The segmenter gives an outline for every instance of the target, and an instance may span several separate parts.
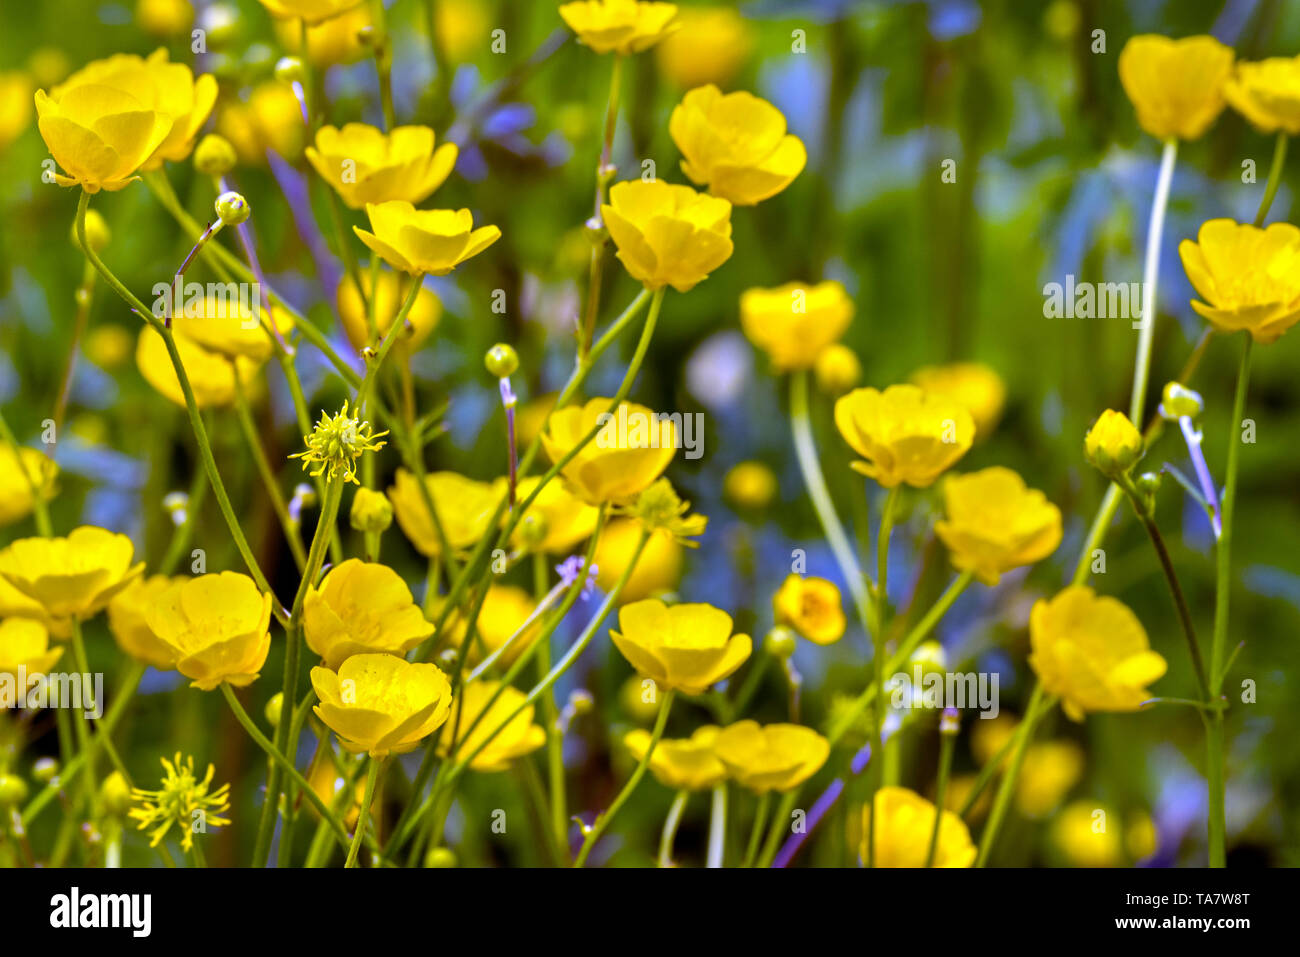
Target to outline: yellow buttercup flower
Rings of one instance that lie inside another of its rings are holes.
[[[772,791],[786,792],[803,783],[823,766],[830,753],[829,741],[813,730],[799,725],[780,723],[761,726],[753,720],[743,720],[720,730],[714,744],[714,750],[732,778],[745,787],[760,794]]]
[[[734,466],[724,475],[723,485],[724,495],[738,507],[756,510],[766,508],[776,496],[779,491],[777,477],[770,467],[758,461],[745,461]]]
[[[669,131],[683,155],[682,170],[692,181],[736,205],[753,205],[784,190],[805,167],[808,155],[800,138],[788,133],[784,115],[772,104],[743,90],[725,94],[712,84],[690,90],[670,116]]]
[[[990,367],[976,362],[959,362],[946,365],[921,367],[908,380],[930,394],[946,396],[956,400],[969,411],[975,423],[977,440],[987,437],[993,430],[1001,416],[1006,401],[1006,387],[999,375]]]
[[[210,763],[202,780],[195,775],[193,756],[182,761],[181,753],[177,752],[172,761],[161,759],[165,773],[159,790],[132,789],[131,800],[140,805],[127,812],[130,818],[139,822],[138,830],[152,829],[150,845],[157,846],[175,824],[180,832],[180,847],[188,853],[193,846],[194,834],[203,832],[194,826],[201,816],[204,827],[219,827],[229,825],[232,821],[222,815],[229,809],[229,783],[211,790],[214,768]]]
[[[1029,819],[1043,819],[1055,811],[1065,796],[1081,778],[1084,765],[1084,753],[1077,744],[1065,739],[1031,744],[1026,750],[1016,791],[1016,804],[1019,812]]]
[[[837,398],[858,385],[862,376],[862,366],[857,354],[848,346],[837,342],[825,347],[817,356],[813,366],[813,376],[818,388],[824,393]]]
[[[11,618],[0,622],[0,675],[10,676],[16,683],[19,669],[23,669],[28,678],[49,673],[64,652],[62,647],[50,647],[50,635],[45,626],[35,619]],[[4,696],[0,693],[0,708],[12,707],[15,701],[4,701]],[[13,685],[13,691],[18,694],[25,694],[27,689]]]
[[[598,515],[598,509],[584,502],[572,493],[563,482],[551,481],[544,485],[517,528],[512,542],[518,547],[524,547],[533,552],[560,553],[568,551],[589,537],[594,530]],[[516,493],[520,502],[525,501],[533,492],[540,480],[539,476],[521,479]]]
[[[1121,82],[1137,113],[1138,122],[1146,132],[1159,139],[1195,140],[1201,136],[1215,120],[1224,107],[1224,85],[1231,74],[1234,57],[1233,51],[1211,36],[1201,35],[1177,40],[1149,34],[1131,37],[1120,53],[1118,66]]]
[[[458,551],[476,543],[487,532],[492,516],[505,493],[505,482],[500,479],[492,483],[480,482],[452,472],[435,472],[426,476],[426,484],[450,548]],[[423,555],[432,556],[440,553],[441,545],[424,496],[420,491],[417,478],[405,469],[398,469],[392,486],[387,491],[399,526],[410,541]]]
[[[309,648],[322,658],[326,667],[336,671],[345,659],[356,654],[379,653],[403,654],[431,635],[434,628],[414,602],[409,588],[398,574],[385,565],[350,559],[332,568],[319,585],[309,586],[303,608],[304,637]]]
[[[740,321],[744,333],[754,345],[768,354],[775,370],[779,372],[811,368],[825,349],[841,337],[853,318],[854,306],[841,284],[834,281],[825,281],[810,287],[805,284],[793,283],[770,289],[752,288],[743,293],[740,300]]]
[[[712,685],[732,674],[750,655],[753,643],[748,635],[732,633],[732,619],[728,614],[708,604],[680,604],[669,606],[656,599],[649,599],[622,606],[619,615],[620,631],[610,631],[614,644],[636,670],[665,688],[679,690],[687,694],[702,694]]]
[[[1265,229],[1224,219],[1207,220],[1199,229],[1197,241],[1183,240],[1178,249],[1189,280],[1205,302],[1192,300],[1191,307],[1222,333],[1247,330],[1258,344],[1272,343],[1300,319],[1300,229],[1285,223],[1273,223]]]
[[[406,325],[393,349],[400,355],[409,356],[419,348],[437,327],[442,313],[441,302],[432,291],[422,286],[406,318]],[[417,280],[391,270],[380,271],[375,302],[375,325],[380,338],[386,336],[410,291],[410,283]],[[337,288],[336,301],[344,329],[353,347],[359,351],[368,344],[369,336],[369,321],[366,305],[351,278],[345,275]],[[370,270],[362,270],[360,285],[369,299],[371,286]]]
[[[1108,477],[1114,478],[1129,471],[1142,456],[1144,444],[1142,435],[1124,413],[1107,408],[1099,417],[1085,437],[1085,454],[1091,464]]]
[[[30,75],[22,71],[2,71],[0,75],[0,149],[5,149],[28,128],[33,110],[33,98],[34,84]]]
[[[77,121],[76,111],[72,110],[68,98],[72,91],[82,87],[108,87],[138,100],[146,110],[150,110],[171,121],[165,137],[139,166],[146,171],[160,167],[164,160],[182,161],[190,155],[197,135],[211,114],[218,92],[216,78],[208,73],[195,78],[188,64],[170,62],[167,49],[160,48],[146,58],[131,54],[118,54],[88,64],[51,91],[48,98],[59,106],[63,114]],[[114,141],[108,144],[116,149]]]
[[[309,25],[316,25],[346,12],[364,2],[364,0],[259,0],[272,17],[302,20]]]
[[[265,166],[267,161],[267,152],[271,151],[288,160],[295,160],[303,150],[306,136],[301,105],[290,86],[277,80],[268,80],[253,88],[246,103],[235,100],[224,101],[217,122],[217,131],[235,147],[241,163],[251,166]]]
[[[931,395],[913,385],[894,385],[881,392],[873,388],[857,389],[836,401],[834,416],[837,427],[846,442],[867,461],[851,463],[853,468],[889,488],[905,483],[918,488],[928,487],[970,449],[975,433],[973,418],[963,405],[948,397]]]
[[[679,28],[663,39],[655,49],[655,56],[660,72],[681,88],[690,89],[707,84],[727,85],[744,65],[754,46],[753,27],[735,8],[720,7],[688,7],[680,11]]]
[[[369,4],[362,2],[337,16],[307,28],[307,59],[317,68],[356,62],[370,55],[370,48],[361,42],[360,31],[374,25]],[[287,52],[302,56],[302,36],[301,23],[291,19],[275,19],[273,24],[277,39]]]
[[[569,406],[552,413],[549,432],[542,432],[542,445],[551,462],[558,462],[597,426],[601,429],[562,469],[562,474],[575,494],[590,506],[604,503],[628,504],[663,473],[675,456],[678,432],[670,419],[660,417],[644,406],[624,401],[610,414],[611,398],[594,398],[579,406]]]
[[[146,578],[139,578],[112,599],[107,608],[109,628],[119,648],[130,657],[160,670],[175,670],[179,651],[157,637],[147,623],[146,617],[148,609],[156,604],[161,595],[173,586],[190,579],[183,577],[171,577],[164,575],[156,575]]]
[[[934,804],[908,788],[888,786],[877,790],[873,803],[877,819],[874,829],[874,847],[870,847],[872,806],[863,805],[860,856],[864,862],[871,859],[875,867],[894,868],[925,868],[937,809]],[[952,812],[945,810],[941,814],[933,866],[945,868],[963,868],[972,866],[978,853],[963,820]]]
[[[126,588],[143,571],[144,562],[132,565],[133,545],[128,537],[94,526],[80,526],[65,537],[18,539],[0,552],[0,573],[15,589],[41,604],[50,616],[57,619],[88,619],[103,609],[116,594]]]
[[[537,603],[527,591],[520,587],[492,582],[488,586],[475,626],[475,637],[468,652],[469,660],[476,662],[503,647],[523,625],[536,608]],[[541,634],[541,616],[516,638],[498,660],[507,668]],[[464,644],[466,626],[463,617],[457,612],[447,621],[446,630],[450,645],[459,648]]]
[[[274,347],[270,329],[272,322],[281,336],[287,336],[293,327],[292,317],[282,307],[260,308],[260,316],[254,312],[253,305],[236,298],[205,293],[204,297],[174,304],[178,307],[172,318],[172,328],[178,339],[182,337],[208,351],[229,359],[246,358],[260,363],[270,358]],[[155,314],[161,314],[169,293],[154,304]]]
[[[435,8],[434,28],[452,63],[460,63],[469,58],[478,50],[485,46],[485,39],[494,23],[492,10],[477,0],[439,0]]]
[[[776,624],[788,626],[805,638],[819,645],[827,645],[839,640],[844,634],[846,623],[840,592],[835,584],[825,579],[790,574],[772,599]]]
[[[1070,804],[1056,817],[1051,826],[1052,840],[1072,867],[1116,867],[1125,863],[1121,817],[1112,808],[1095,800],[1081,799]]]
[[[1145,686],[1164,675],[1167,665],[1162,656],[1151,650],[1145,629],[1130,609],[1114,598],[1099,596],[1085,586],[1069,586],[1050,600],[1038,600],[1031,613],[1030,630],[1032,649],[1029,661],[1047,692],[1060,696],[1064,712],[1074,721],[1081,721],[1086,712],[1132,712],[1153,695]]]
[[[145,608],[145,622],[156,638],[176,653],[176,671],[191,679],[191,685],[205,691],[213,690],[224,682],[236,687],[244,687],[256,680],[269,652],[272,596],[261,592],[250,576],[232,572],[220,572],[176,581]]]
[[[543,727],[533,723],[534,707],[530,703],[511,718],[512,713],[525,701],[525,694],[514,687],[490,680],[479,680],[464,686],[454,702],[448,730],[439,740],[438,753],[445,757],[451,746],[450,727],[458,728],[456,759],[465,759],[474,753],[504,721],[511,719],[470,762],[469,767],[475,771],[494,772],[506,770],[515,759],[538,749],[547,741]]]
[[[64,186],[80,186],[89,193],[121,190],[136,178],[136,174],[168,137],[173,125],[173,117],[148,107],[142,100],[113,87],[92,84],[75,87],[55,102],[43,90],[37,92],[35,100],[40,131],[50,152],[65,173],[54,175],[55,181]]]
[[[199,408],[227,406],[234,402],[237,382],[231,361],[198,345],[183,335],[174,335],[175,344]],[[143,326],[137,339],[136,362],[140,373],[151,386],[171,402],[184,408],[187,404],[163,338],[152,326]],[[247,358],[235,359],[244,388],[260,388],[259,372],[263,363]]]
[[[354,232],[374,252],[395,268],[411,274],[445,275],[466,260],[480,253],[499,239],[501,234],[496,226],[473,227],[473,218],[469,210],[417,210],[407,201],[396,200],[377,204],[367,203],[365,207],[374,233],[353,226]]]
[[[1291,135],[1300,134],[1300,57],[1290,58],[1277,57],[1257,62],[1239,62],[1224,87],[1224,95],[1230,105],[1264,133],[1284,132]]]
[[[633,54],[648,49],[676,29],[677,6],[663,2],[637,2],[633,0],[579,0],[560,6],[559,13],[566,23],[577,35],[580,41],[597,53]]]
[[[726,778],[727,770],[713,750],[721,729],[711,724],[697,728],[688,739],[660,739],[650,757],[649,770],[659,782],[670,789],[694,791],[711,789]],[[651,734],[643,729],[636,729],[625,734],[623,743],[637,762],[642,760],[649,746]]]
[[[627,604],[673,589],[681,578],[684,547],[670,535],[659,533],[650,536],[620,595],[620,604]],[[631,519],[617,519],[608,522],[598,539],[593,561],[597,569],[597,586],[606,592],[611,592],[631,561],[642,532],[639,523]]]
[[[658,179],[649,182],[638,180],[617,183],[610,189],[609,203],[602,206],[603,219],[618,250],[617,255],[631,276],[653,290],[669,285],[680,292],[689,291],[729,258],[734,250],[731,238],[731,204],[727,200],[700,194],[686,186],[668,184]]]
[[[948,549],[954,566],[959,570],[973,572],[984,584],[995,585],[1003,574],[1015,568],[1034,563],[1054,553],[1062,539],[1062,519],[1060,511],[1041,491],[1027,488],[1022,478],[1011,469],[995,466],[977,472],[946,478],[943,487],[946,517],[936,523],[935,532]]]
[[[47,456],[35,449],[24,446],[16,447],[7,443],[0,443],[0,526],[9,525],[23,518],[32,512],[34,504],[33,486],[44,501],[50,500],[55,494],[55,481],[58,471],[57,465]]]
[[[353,209],[392,201],[421,202],[444,182],[455,165],[459,148],[449,142],[435,149],[435,131],[425,126],[398,126],[387,133],[367,124],[351,123],[340,129],[327,125],[317,132],[314,146],[307,147],[306,156],[325,182],[337,192],[347,206]]]
[[[135,6],[136,22],[145,33],[164,38],[174,37],[188,30],[193,22],[195,14],[194,6],[187,0],[140,0]]]
[[[42,604],[14,587],[4,576],[0,574],[0,620],[8,618],[18,618],[35,620],[42,624],[54,639],[65,640],[71,636],[71,622],[67,619],[59,619],[50,615]]]
[[[337,673],[321,666],[311,669],[311,681],[319,700],[313,711],[338,736],[343,746],[354,753],[365,751],[373,758],[408,752],[446,721],[451,707],[451,687],[446,675],[434,664],[410,663],[396,656],[384,654],[360,654],[344,660]]]

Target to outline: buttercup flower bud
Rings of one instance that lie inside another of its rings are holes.
[[[754,461],[746,461],[738,464],[730,469],[723,480],[724,495],[738,507],[758,510],[764,508],[771,503],[778,490],[777,478],[771,469],[762,463]]]
[[[1171,420],[1176,420],[1185,416],[1194,418],[1200,414],[1204,407],[1204,402],[1199,393],[1186,387],[1175,381],[1166,384],[1162,392],[1162,402],[1160,408],[1162,416]]]
[[[226,45],[234,39],[239,29],[239,13],[236,7],[228,3],[219,3],[206,8],[200,16],[198,26],[205,31],[209,49],[217,49]]]
[[[274,71],[276,78],[286,83],[302,82],[305,77],[304,62],[297,56],[286,56],[280,58],[276,63]]]
[[[247,220],[251,214],[251,208],[242,195],[233,191],[227,191],[219,196],[215,203],[215,210],[223,225],[231,226],[241,224]]]
[[[103,780],[100,791],[101,804],[110,815],[117,817],[125,816],[131,805],[131,790],[120,772],[115,771]]]
[[[1152,495],[1157,492],[1161,484],[1161,477],[1158,473],[1152,472],[1145,472],[1138,477],[1135,483],[1140,492],[1148,495]]]
[[[16,806],[24,801],[28,792],[27,784],[22,778],[11,774],[0,775],[0,807],[7,808]]]
[[[282,691],[272,696],[268,701],[264,710],[264,714],[269,725],[273,728],[278,728],[282,717],[283,705],[284,698]]]
[[[547,521],[543,515],[530,512],[519,522],[519,536],[524,545],[531,550],[536,550],[541,543],[545,541],[548,533]]]
[[[584,689],[577,689],[570,694],[568,701],[568,705],[572,712],[576,716],[583,716],[591,713],[594,708],[595,703],[592,694]]]
[[[86,211],[85,224],[86,239],[92,251],[99,253],[107,246],[111,238],[111,232],[103,216],[94,209]],[[81,246],[76,227],[75,221],[70,232],[72,244],[80,250]]]
[[[60,766],[58,760],[50,757],[39,758],[34,764],[32,774],[33,778],[39,782],[44,783],[48,783],[59,774]]]
[[[764,638],[764,647],[767,652],[778,659],[787,659],[793,654],[797,644],[797,636],[793,630],[784,626],[777,626],[770,630]]]
[[[519,362],[516,350],[508,344],[497,343],[486,352],[484,361],[487,372],[498,378],[504,378],[510,376],[517,370]]]
[[[451,849],[444,847],[433,847],[427,853],[424,860],[425,867],[430,868],[443,869],[454,868],[458,866],[458,860],[456,855]]]
[[[194,153],[194,165],[197,171],[208,176],[223,176],[233,168],[237,161],[237,154],[232,144],[224,137],[218,134],[207,134],[198,144]]]
[[[382,533],[391,525],[393,518],[393,508],[391,502],[381,493],[368,488],[358,488],[353,499],[349,520],[352,528],[359,531],[373,533]]]
[[[1143,450],[1143,440],[1141,434],[1124,413],[1108,409],[1098,419],[1085,438],[1085,452],[1089,461],[1106,476],[1113,478],[1128,471],[1141,457]]]
[[[818,356],[814,365],[814,373],[818,387],[827,394],[837,396],[843,394],[857,385],[862,375],[861,364],[856,354],[848,347],[840,343],[834,343],[823,350]]]

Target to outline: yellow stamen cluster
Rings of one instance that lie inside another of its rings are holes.
[[[348,403],[346,399],[341,410],[331,418],[323,412],[312,433],[303,437],[307,447],[305,451],[292,454],[289,458],[302,458],[304,472],[312,465],[317,466],[308,472],[313,478],[325,474],[331,481],[341,473],[343,480],[359,484],[355,476],[355,464],[363,452],[380,450],[387,443],[379,440],[389,432],[373,434],[371,424],[348,414]]]
[[[132,789],[132,800],[140,805],[127,812],[129,817],[139,822],[139,831],[154,827],[151,836],[151,846],[158,846],[174,823],[180,827],[182,834],[180,841],[182,849],[187,852],[193,847],[193,833],[231,824],[230,819],[221,816],[229,807],[229,784],[224,784],[209,794],[214,771],[211,763],[201,781],[195,776],[193,756],[182,760],[181,752],[177,752],[173,760],[160,759],[165,771],[160,790]]]

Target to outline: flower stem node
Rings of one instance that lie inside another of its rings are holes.
[[[218,196],[215,205],[215,212],[224,226],[237,226],[247,221],[251,214],[251,208],[242,195],[233,191],[227,191]]]
[[[268,701],[263,712],[269,725],[273,728],[278,728],[282,717],[284,697],[282,691],[271,697]]]
[[[1125,414],[1108,408],[1099,418],[1085,437],[1085,453],[1089,461],[1106,476],[1113,479],[1128,472],[1142,456],[1144,442],[1141,434]]]
[[[27,798],[28,786],[22,778],[12,774],[2,774],[0,778],[0,808],[7,808],[14,807],[20,804]]]
[[[425,867],[437,869],[449,869],[458,867],[458,859],[454,851],[446,847],[434,847],[429,850],[424,859]]]
[[[1201,395],[1175,381],[1166,384],[1162,392],[1162,400],[1159,411],[1163,418],[1172,421],[1185,417],[1197,418],[1205,407]]]
[[[508,377],[518,369],[519,361],[516,350],[508,344],[497,343],[486,352],[484,360],[485,366],[488,372],[499,379]]]
[[[283,56],[275,64],[274,73],[277,79],[286,83],[300,83],[304,81],[306,75],[303,60],[296,56]]]
[[[791,628],[784,626],[776,626],[767,633],[764,639],[764,649],[774,657],[781,660],[788,660],[793,654],[797,646],[798,639],[796,634]]]

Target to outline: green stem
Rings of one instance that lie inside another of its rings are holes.
[[[1149,220],[1143,283],[1143,316],[1137,326],[1140,330],[1129,416],[1130,421],[1138,423],[1142,422],[1151,361],[1151,353],[1158,302],[1157,294],[1161,245],[1168,197],[1178,150],[1178,140],[1171,138],[1165,143]]]
[[[947,790],[957,735],[955,726],[951,732],[946,732],[941,728],[941,744],[935,798],[935,814],[927,851],[925,867],[930,868],[933,864],[937,848],[940,825],[944,812]]]
[[[1264,193],[1254,221],[1255,227],[1262,227],[1280,185],[1281,175],[1285,164],[1288,142],[1288,134],[1283,130],[1279,130],[1276,138],[1274,152]]]
[[[722,868],[725,860],[727,804],[727,783],[723,781],[716,785],[712,790],[709,834],[706,864],[708,868]]]
[[[665,820],[660,842],[659,854],[657,863],[660,868],[670,868],[675,866],[672,859],[672,853],[676,835],[685,806],[689,798],[689,791],[680,789],[675,796]]]
[[[82,779],[82,783],[86,801],[93,818],[98,818],[98,792],[94,751],[91,746],[89,722],[85,714],[86,710],[94,710],[94,703],[86,700],[87,690],[83,684],[81,706],[74,709],[74,723],[79,753],[86,755],[86,772]],[[82,631],[82,622],[74,615],[71,620],[72,626],[72,645],[75,663],[81,680],[90,673]]]
[[[1041,683],[1036,683],[1025,716],[1016,732],[1016,741],[1008,771],[1001,781],[990,816],[982,835],[975,867],[985,867],[1015,792],[1024,757],[1038,721],[1050,709],[1045,706],[1045,693]]]
[[[876,691],[873,703],[874,725],[873,736],[877,747],[882,753],[882,760],[888,744],[884,732],[884,698],[883,687],[885,671],[884,664],[888,614],[887,586],[889,545],[892,531],[893,518],[901,488],[896,485],[889,489],[882,510],[877,543],[877,575],[874,607],[876,612],[873,657],[873,681]],[[889,780],[886,776],[886,760],[873,762],[876,766],[871,775],[872,784],[868,796],[868,805],[874,808],[875,793]],[[870,814],[868,828],[868,867],[874,867],[875,834],[876,814]]]
[[[595,176],[595,207],[590,225],[593,230],[588,289],[578,344],[578,356],[580,361],[587,357],[593,340],[601,293],[605,247],[604,225],[602,219],[602,208],[605,198],[618,111],[624,57],[616,53],[613,60],[602,143]]]
[[[553,685],[542,697],[542,714],[547,740],[547,761],[549,804],[551,816],[550,826],[557,851],[560,855],[562,865],[569,862],[567,799],[563,752],[564,742],[563,732],[559,725],[559,710]],[[546,554],[537,551],[533,556],[534,588],[535,600],[540,603],[549,591],[549,581]],[[552,667],[549,635],[540,638],[537,653],[538,680],[543,680]]]
[[[771,803],[771,791],[765,791],[758,797],[753,824],[745,856],[742,864],[742,868],[752,868],[759,848],[760,839],[765,832]]]
[[[356,867],[360,849],[369,819],[370,808],[373,801],[377,780],[384,761],[371,756],[369,763],[364,794],[360,808],[355,832],[349,850],[345,864],[345,869],[350,869]]]

